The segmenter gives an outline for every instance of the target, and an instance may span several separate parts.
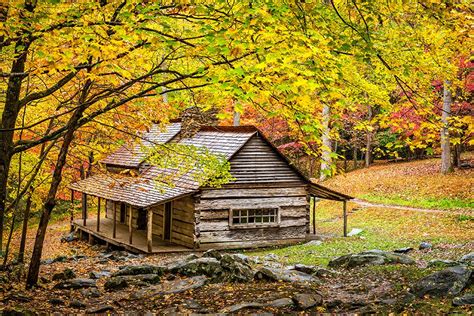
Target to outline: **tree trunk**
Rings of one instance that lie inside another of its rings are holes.
[[[365,167],[369,167],[371,165],[372,161],[372,131],[368,129],[366,135],[366,148],[365,163]],[[368,113],[367,118],[369,125],[373,115],[372,109],[372,106],[368,105]]]
[[[354,146],[353,149],[353,168],[355,171],[358,167],[358,158],[357,156],[358,150],[356,146]]]
[[[13,214],[12,219],[10,230],[5,249],[5,253],[2,267],[3,269],[4,270],[8,261],[9,251],[14,228],[16,219],[16,214]]]
[[[450,81],[446,80],[444,83],[443,94],[443,109],[442,114],[441,143],[441,148],[442,152],[441,157],[441,173],[446,174],[452,172],[453,168],[451,158],[450,142],[449,133],[449,122],[448,120],[451,114],[452,95],[450,89]]]
[[[329,125],[330,115],[330,109],[329,105],[324,104],[322,112],[322,121],[323,125],[322,130],[322,149],[321,156],[320,179],[321,181],[325,180],[327,177],[331,175],[331,150],[330,129]]]
[[[44,241],[49,220],[56,203],[56,195],[62,179],[62,172],[65,165],[69,149],[73,139],[75,131],[78,126],[78,123],[84,112],[87,107],[84,103],[92,83],[89,79],[83,89],[79,101],[80,106],[75,111],[67,124],[68,128],[64,136],[63,141],[55,166],[49,191],[43,207],[43,210],[38,227],[26,282],[27,287],[30,288],[37,284],[41,259]]]
[[[461,144],[456,144],[453,149],[453,166],[459,168],[461,164],[461,155],[462,149]]]
[[[17,261],[20,263],[24,263],[24,257],[26,241],[27,235],[28,223],[31,207],[31,202],[32,204],[31,197],[31,193],[27,198],[26,205],[23,217],[22,230],[19,249],[18,257]]]

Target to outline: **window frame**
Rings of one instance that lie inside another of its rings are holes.
[[[260,208],[229,208],[229,225],[230,229],[249,229],[254,228],[256,229],[265,228],[280,227],[280,221],[281,207],[262,207]],[[238,224],[234,224],[233,221],[234,216],[233,215],[234,211],[246,211],[271,210],[275,210],[276,214],[275,215],[275,222],[270,222],[252,223]]]

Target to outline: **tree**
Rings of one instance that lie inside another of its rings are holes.
[[[443,100],[442,117],[441,138],[441,148],[442,152],[441,159],[441,173],[446,174],[453,171],[451,152],[450,148],[449,125],[449,118],[451,114],[452,95],[450,89],[450,81],[446,80],[443,87]]]

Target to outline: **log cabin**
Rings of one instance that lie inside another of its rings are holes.
[[[289,244],[305,241],[309,233],[315,233],[315,217],[310,225],[310,203],[314,212],[316,198],[328,199],[342,202],[344,213],[344,235],[346,231],[346,201],[353,198],[315,183],[306,177],[254,126],[201,126],[191,135],[184,133],[181,122],[172,122],[163,129],[155,125],[150,131],[142,135],[140,143],[132,146],[125,145],[101,161],[106,170],[69,185],[72,200],[75,192],[82,192],[82,219],[71,219],[73,228],[90,238],[91,242],[97,240],[121,247],[136,253],[152,253],[194,250],[244,248]],[[223,155],[230,164],[230,170],[233,180],[218,188],[202,186],[189,173],[172,178],[172,185],[158,187],[155,179],[164,173],[170,174],[170,170],[164,170],[147,162],[145,147],[175,143],[206,148],[213,154]],[[93,203],[97,206],[97,217],[88,218],[88,207]]]

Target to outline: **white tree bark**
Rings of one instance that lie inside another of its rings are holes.
[[[322,147],[321,156],[320,179],[321,181],[325,180],[327,177],[331,175],[331,150],[332,146],[331,144],[329,123],[330,119],[330,109],[329,105],[325,104],[322,111]]]
[[[451,156],[450,144],[449,131],[449,122],[448,120],[451,114],[452,96],[450,89],[451,82],[449,80],[445,80],[443,90],[443,109],[442,114],[441,141],[441,148],[442,152],[441,157],[441,173],[446,174],[453,171]]]

